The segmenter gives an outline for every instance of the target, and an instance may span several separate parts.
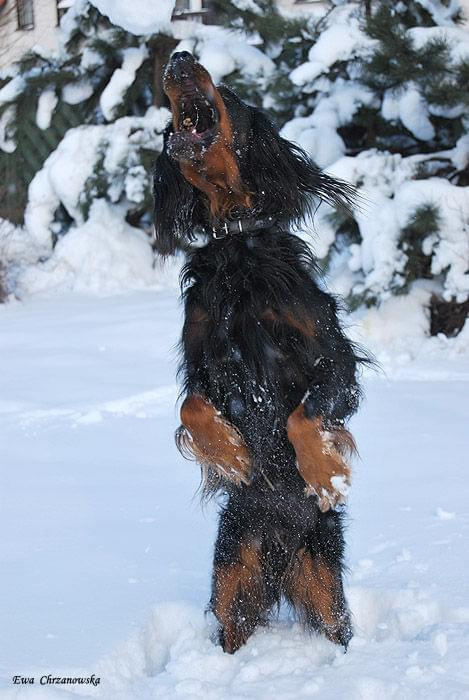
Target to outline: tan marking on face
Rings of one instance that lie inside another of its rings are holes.
[[[219,119],[216,136],[210,146],[202,151],[196,159],[189,161],[180,161],[181,172],[187,180],[207,196],[212,217],[220,219],[226,218],[234,208],[242,207],[248,209],[252,204],[252,197],[244,188],[241,178],[233,144],[233,133],[231,121],[223,99],[221,95],[214,85],[208,72],[200,64],[196,64],[194,70],[194,78],[199,89],[207,96],[211,96],[218,112]],[[167,77],[164,83],[164,89],[170,101],[173,120],[173,128],[177,131],[179,127],[181,89]]]
[[[170,73],[166,73],[163,78],[163,89],[170,102],[172,115],[173,127],[176,132],[179,128],[180,116],[180,110],[181,86],[174,82]],[[193,70],[195,81],[199,89],[208,97],[213,98],[215,89],[210,75],[206,69],[199,63],[194,63]]]

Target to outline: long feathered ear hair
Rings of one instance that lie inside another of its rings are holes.
[[[172,255],[178,250],[185,249],[190,241],[194,239],[193,229],[196,223],[194,219],[197,202],[196,194],[193,187],[183,176],[177,163],[168,156],[166,148],[167,140],[171,130],[171,125],[165,130],[163,151],[157,159],[155,166],[153,188],[154,208],[155,244],[157,252],[164,256]]]
[[[313,214],[320,200],[326,201],[333,206],[337,206],[351,212],[357,201],[357,194],[355,188],[347,183],[332,177],[323,172],[301,148],[282,138],[265,114],[257,108],[251,108],[251,135],[248,148],[246,164],[246,173],[256,200],[255,209],[265,214],[284,213],[286,218],[298,223],[306,216]]]

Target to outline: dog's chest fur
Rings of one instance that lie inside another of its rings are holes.
[[[324,311],[325,294],[312,282],[313,263],[305,243],[290,234],[272,230],[251,237],[239,236],[211,242],[191,255],[185,268],[186,290],[186,324],[184,332],[186,351],[199,362],[197,376],[203,380],[198,392],[214,397],[217,408],[242,430],[249,441],[270,451],[284,435],[287,416],[301,400],[308,386],[313,358],[321,354],[320,339],[316,332]]]

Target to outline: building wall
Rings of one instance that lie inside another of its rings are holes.
[[[56,0],[34,0],[34,28],[27,30],[18,30],[16,0],[8,0],[0,10],[0,70],[6,68],[14,61],[20,58],[26,51],[34,46],[39,45],[47,49],[57,49],[58,36],[57,25],[57,9]]]

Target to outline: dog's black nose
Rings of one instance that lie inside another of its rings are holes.
[[[190,63],[194,63],[195,61],[194,56],[193,58],[192,54],[187,51],[181,51],[174,53],[171,57],[171,61],[176,62]]]
[[[187,51],[181,51],[173,54],[168,64],[167,68],[174,79],[185,81],[192,79],[196,62],[192,54]]]

